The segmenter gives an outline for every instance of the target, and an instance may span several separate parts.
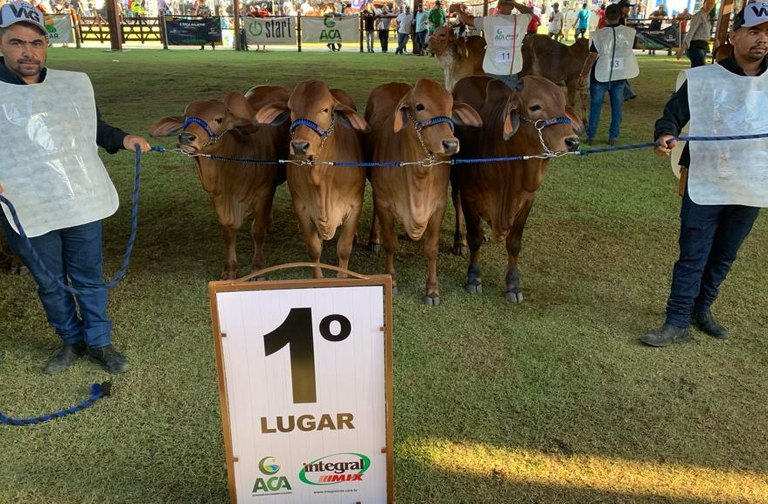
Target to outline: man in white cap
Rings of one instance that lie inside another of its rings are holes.
[[[151,149],[145,138],[128,134],[102,121],[96,108],[90,81],[85,74],[46,69],[48,42],[43,14],[26,1],[2,5],[0,13],[0,97],[5,113],[0,116],[0,185],[0,189],[17,208],[20,220],[48,273],[34,260],[32,251],[11,223],[9,210],[0,204],[0,225],[11,248],[27,266],[38,284],[38,292],[49,322],[64,343],[43,369],[47,374],[54,374],[65,370],[79,357],[87,355],[110,373],[120,373],[128,369],[128,360],[111,345],[112,322],[107,315],[107,293],[102,274],[101,219],[117,210],[117,196],[107,173],[97,154],[97,144],[111,153],[138,146],[143,153]],[[79,293],[74,297],[56,282],[71,284]]]
[[[513,0],[498,0],[497,16],[473,17],[462,10],[458,12],[461,22],[467,25],[473,26],[482,31],[487,44],[483,65],[484,72],[491,77],[501,80],[511,88],[515,90],[518,80],[518,74],[522,68],[523,62],[521,47],[533,12],[531,7]],[[512,14],[512,9],[517,9],[521,14]]]
[[[753,139],[710,141],[693,141],[688,143],[679,162],[681,166],[681,187],[684,192],[680,215],[679,258],[674,267],[671,290],[667,304],[665,323],[658,329],[642,337],[642,342],[653,347],[690,341],[689,323],[716,339],[728,337],[727,329],[713,318],[711,307],[740,247],[750,231],[761,207],[768,205],[768,188],[764,182],[768,163],[768,141],[764,138]],[[768,3],[752,3],[745,6],[735,17],[730,38],[733,45],[732,55],[716,64],[692,68],[685,72],[686,80],[669,101],[655,127],[656,153],[669,156],[683,127],[688,122],[691,136],[739,136],[768,132],[767,105],[764,97],[768,91],[768,60]]]

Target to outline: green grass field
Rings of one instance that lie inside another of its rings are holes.
[[[768,346],[766,342],[768,222],[760,217],[713,308],[733,336],[720,342],[694,331],[694,343],[656,350],[639,345],[638,337],[662,322],[677,245],[679,197],[669,163],[646,149],[553,160],[529,219],[520,260],[525,303],[516,307],[503,300],[503,278],[506,260],[503,244],[491,242],[482,247],[485,292],[473,297],[462,290],[467,259],[450,255],[452,213],[442,227],[440,267],[441,305],[430,309],[421,303],[426,268],[419,243],[402,242],[397,260],[400,294],[394,301],[395,481],[397,503],[768,503]],[[174,153],[149,153],[143,160],[139,237],[128,278],[110,295],[115,344],[129,356],[134,369],[114,378],[114,396],[75,416],[30,427],[0,426],[0,503],[217,503],[229,500],[207,286],[221,271],[224,250],[215,215],[189,160]],[[435,59],[351,53],[256,53],[169,51],[129,51],[118,54],[96,50],[53,49],[48,59],[51,67],[89,72],[104,117],[111,123],[145,136],[151,123],[164,115],[181,115],[187,102],[261,84],[290,85],[313,76],[348,91],[362,109],[370,90],[379,83],[427,76],[442,80]],[[31,416],[70,406],[86,397],[88,384],[111,378],[94,365],[82,360],[61,376],[48,377],[39,370],[59,341],[46,322],[32,278],[0,274],[0,411],[13,416]],[[639,98],[625,104],[621,143],[651,142],[654,123],[686,62],[663,56],[641,56],[641,76],[632,82]],[[129,228],[132,155],[124,152],[104,159],[124,202],[117,214],[105,221],[106,273],[117,271]],[[266,251],[268,264],[306,260],[286,185],[278,190]],[[357,246],[350,267],[364,274],[381,272],[384,258]],[[243,275],[251,252],[245,229],[239,247]],[[606,103],[597,143],[606,141],[609,115]],[[360,229],[367,233],[372,210],[367,206]],[[334,246],[325,247],[324,261],[335,263]],[[170,138],[154,142],[172,147]]]

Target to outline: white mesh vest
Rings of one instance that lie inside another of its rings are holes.
[[[733,73],[717,64],[686,70],[690,113],[689,132],[691,136],[715,137],[760,134],[768,134],[768,72],[760,76],[742,76]],[[691,159],[688,182],[689,195],[694,202],[702,205],[733,204],[760,207],[768,206],[768,137],[750,140],[690,141],[689,146]]]
[[[92,222],[114,214],[119,204],[117,193],[97,152],[96,135],[96,109],[93,90],[87,74],[49,70],[45,80],[39,84],[19,85],[0,82],[0,181],[4,188],[4,195],[15,205],[21,223],[27,235],[33,237],[55,230]],[[15,229],[9,210],[2,205],[7,218]]]
[[[599,57],[595,65],[595,79],[600,82],[611,82],[626,79],[631,79],[639,75],[639,67],[635,56],[632,50],[636,33],[634,29],[622,25],[614,27],[606,27],[591,33],[591,40],[598,52]]]

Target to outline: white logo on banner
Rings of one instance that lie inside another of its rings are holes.
[[[359,40],[359,16],[349,16],[335,17],[328,16],[324,17],[302,17],[302,42],[312,43],[349,42],[355,42]]]
[[[296,45],[295,26],[296,21],[294,17],[281,17],[279,18],[244,18],[244,25],[247,43],[252,44]]]

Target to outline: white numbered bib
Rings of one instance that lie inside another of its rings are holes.
[[[510,63],[512,58],[512,52],[508,49],[495,49],[495,62],[502,64],[506,63]]]

